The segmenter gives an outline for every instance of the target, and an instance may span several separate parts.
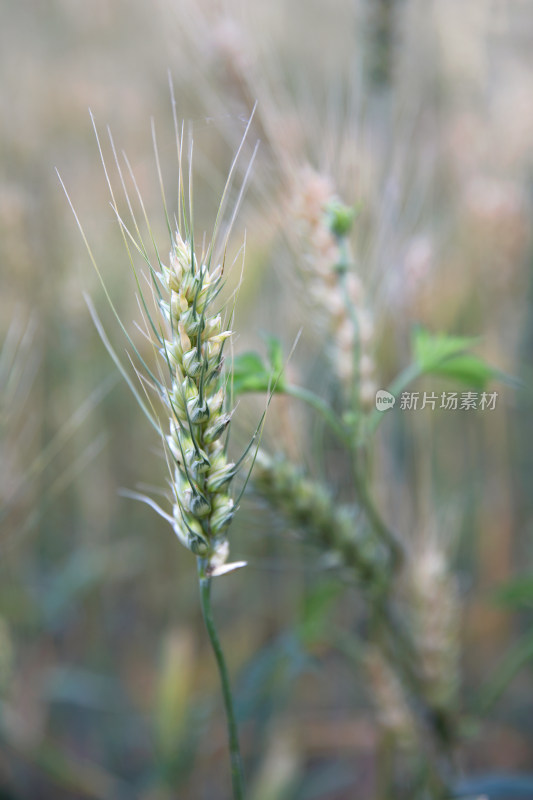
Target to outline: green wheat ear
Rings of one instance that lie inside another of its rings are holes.
[[[138,301],[144,324],[143,332],[153,356],[149,364],[134,342],[118,313],[106,286],[78,217],[66,193],[90,257],[118,323],[132,351],[127,354],[139,382],[134,380],[114,350],[90,300],[88,305],[102,340],[152,426],[157,430],[168,465],[171,491],[169,513],[148,496],[132,492],[125,493],[147,503],[171,524],[181,543],[196,556],[202,610],[207,631],[219,671],[226,714],[234,800],[244,800],[244,782],[232,693],[227,668],[213,618],[210,597],[211,578],[242,566],[246,562],[226,563],[229,551],[227,533],[250,473],[236,501],[232,497],[231,484],[246,455],[259,438],[264,414],[245,452],[236,464],[227,457],[228,432],[233,412],[231,406],[232,374],[225,368],[224,347],[233,334],[231,329],[232,309],[228,312],[216,306],[224,283],[224,269],[229,236],[257,149],[253,151],[223,237],[221,232],[228,199],[237,163],[253,117],[253,112],[229,172],[219,205],[210,242],[200,250],[195,246],[193,210],[192,145],[189,154],[188,188],[186,192],[182,167],[183,129],[178,128],[175,103],[171,84],[178,162],[177,213],[172,223],[168,211],[153,122],[152,129],[157,170],[170,244],[168,259],[161,258],[143,201],[129,162],[124,160],[155,258],[150,256],[134,211],[121,165],[111,134],[109,138],[131,221],[129,227],[120,215],[94,120],[93,125],[114,211],[118,220],[136,284]],[[136,270],[134,255],[140,256],[145,266],[144,275]]]
[[[195,245],[194,230],[191,145],[187,182],[183,170],[183,128],[178,128],[174,105],[174,115],[178,160],[177,214],[172,224],[168,212],[153,122],[152,129],[157,170],[170,244],[168,259],[160,256],[140,192],[129,163],[124,156],[128,177],[134,187],[143,220],[155,257],[151,257],[144,241],[113,139],[109,136],[116,167],[131,219],[129,226],[121,217],[94,120],[91,116],[113,208],[119,223],[133,274],[144,324],[144,335],[149,340],[154,358],[150,365],[138,349],[116,310],[77,215],[67,195],[86,246],[112,309],[132,352],[127,354],[139,381],[134,380],[111,344],[91,302],[87,302],[98,332],[148,420],[159,433],[170,473],[171,513],[164,510],[149,497],[132,492],[124,493],[149,504],[171,524],[181,543],[206,562],[208,575],[220,574],[243,564],[225,565],[229,551],[227,532],[236,509],[230,486],[243,459],[236,464],[227,458],[227,435],[231,420],[231,371],[225,368],[224,349],[233,332],[225,320],[229,315],[216,305],[224,284],[225,254],[230,233],[255,154],[250,158],[238,197],[222,236],[221,231],[230,190],[239,157],[251,123],[251,117],[229,172],[217,212],[210,243],[199,251]],[[135,265],[135,255],[139,256],[145,265],[144,276]]]

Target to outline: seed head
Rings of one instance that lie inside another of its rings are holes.
[[[348,239],[356,214],[356,209],[343,204],[336,195],[333,183],[327,176],[317,173],[308,167],[297,174],[289,213],[296,223],[293,227],[296,232],[295,249],[305,254],[302,273],[314,308],[313,319],[320,328],[337,375],[346,391],[350,393],[354,385],[358,385],[359,399],[363,407],[371,406],[375,397],[375,384],[373,378],[373,360],[370,352],[373,335],[369,311],[365,308],[363,286],[348,257]],[[366,359],[365,372],[363,376],[360,361]]]
[[[425,693],[429,701],[437,708],[450,709],[455,704],[459,681],[459,638],[458,621],[460,617],[458,589],[445,552],[436,540],[429,538],[411,564],[412,611],[415,640],[420,659],[420,663]]]
[[[223,263],[217,263],[216,250],[226,253],[231,226],[236,214],[236,207],[220,248],[217,242],[238,160],[252,121],[253,112],[228,174],[217,214],[211,243],[200,255],[194,247],[192,203],[192,167],[189,176],[189,210],[185,210],[186,194],[182,169],[182,140],[175,116],[175,129],[179,163],[178,211],[175,216],[176,228],[172,231],[154,129],[153,133],[156,161],[171,247],[166,264],[161,260],[139,190],[128,161],[125,159],[157,257],[156,264],[152,263],[138,222],[111,134],[110,141],[132,223],[131,231],[121,217],[96,127],[95,132],[114,211],[121,228],[139,292],[138,298],[145,324],[145,335],[153,346],[157,367],[149,367],[119,317],[75,210],[67,195],[91,260],[103,285],[106,296],[140,366],[135,366],[145,397],[136,385],[114,350],[90,301],[88,305],[101,338],[148,420],[161,436],[171,475],[172,516],[148,497],[131,491],[126,494],[147,503],[172,525],[179,539],[188,549],[208,562],[203,568],[207,575],[222,574],[245,564],[223,565],[228,552],[227,529],[235,512],[235,504],[230,494],[230,484],[237,466],[227,460],[225,434],[231,419],[223,369],[225,344],[233,332],[225,327],[221,308],[214,305],[223,287]],[[154,304],[144,295],[133,258],[135,250],[149,267],[147,277]],[[254,151],[243,179],[238,205],[255,155]],[[154,404],[151,391],[159,395],[160,409]]]
[[[229,493],[229,485],[236,472],[235,464],[228,461],[222,439],[232,417],[228,409],[222,368],[224,344],[233,332],[223,329],[222,315],[213,311],[214,300],[220,292],[222,277],[221,268],[210,269],[210,265],[196,256],[190,243],[177,231],[174,236],[168,266],[162,266],[158,276],[162,291],[161,312],[166,322],[167,334],[161,353],[171,373],[171,391],[163,389],[163,398],[170,409],[170,433],[166,438],[173,461],[172,485],[174,498],[173,525],[180,540],[193,552],[210,559],[216,555],[217,565],[226,549],[224,544],[227,530],[234,513],[234,505]]]

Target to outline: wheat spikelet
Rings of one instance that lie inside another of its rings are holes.
[[[257,491],[292,524],[302,528],[311,544],[317,546],[330,564],[353,570],[360,581],[377,589],[386,578],[386,561],[378,543],[355,517],[353,508],[337,504],[326,487],[321,483],[305,476],[302,470],[283,457],[271,457],[263,450],[259,449],[254,468],[254,485]]]
[[[401,683],[377,647],[369,646],[365,654],[364,661],[376,707],[378,720],[383,729],[393,734],[404,747],[412,747],[415,740],[415,729],[412,716]]]
[[[174,462],[172,488],[174,497],[173,516],[174,528],[181,542],[195,553],[216,561],[224,562],[228,549],[226,532],[234,513],[234,505],[228,489],[236,470],[236,465],[227,458],[222,437],[230,421],[222,372],[224,344],[233,332],[223,328],[221,315],[213,312],[212,306],[221,289],[222,265],[212,269],[194,254],[192,246],[176,230],[169,265],[164,266],[159,274],[163,291],[160,307],[170,335],[164,342],[160,352],[169,369],[171,380],[171,391],[164,390],[163,399],[170,410],[170,431],[166,438]]]

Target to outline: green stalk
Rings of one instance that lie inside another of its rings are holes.
[[[360,475],[358,467],[358,450],[357,443],[352,445],[350,431],[343,425],[329,405],[321,398],[306,388],[288,384],[283,389],[284,393],[306,403],[321,415],[342,444],[349,447],[353,451],[355,483],[359,500],[366,513],[368,519],[378,536],[390,550],[394,565],[399,567],[403,558],[403,549],[393,532],[389,530],[381,518],[370,496],[365,479]]]
[[[349,434],[327,402],[313,392],[303,387],[290,384],[283,387],[283,393],[305,402],[322,416],[325,421],[343,444],[346,445]]]
[[[402,371],[387,388],[387,391],[396,398],[415,380],[421,376],[422,372],[418,364],[413,363]],[[369,416],[366,434],[369,437],[374,434],[387,412],[374,409]]]
[[[237,725],[235,715],[232,694],[227,667],[213,618],[210,593],[211,585],[211,580],[206,571],[207,563],[206,559],[198,558],[198,570],[201,604],[204,621],[217,664],[221,683],[226,715],[230,755],[233,796],[234,800],[244,800],[245,795],[242,762],[239,745]]]
[[[392,560],[392,565],[396,571],[403,564],[404,555],[403,547],[394,532],[390,530],[382,519],[370,495],[365,475],[361,474],[358,463],[358,452],[356,447],[353,454],[353,459],[354,483],[360,505],[364,509],[367,519],[372,527],[377,536],[385,545],[389,550]]]

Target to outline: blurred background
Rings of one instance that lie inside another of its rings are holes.
[[[165,486],[167,472],[156,439],[98,337],[82,294],[88,292],[118,353],[126,350],[54,169],[61,174],[117,309],[130,329],[139,315],[131,271],[109,195],[88,108],[92,109],[108,165],[114,161],[105,126],[110,125],[118,153],[126,150],[163,255],[168,249],[151,134],[153,117],[168,200],[175,209],[177,172],[169,72],[186,141],[194,140],[195,202],[199,235],[211,228],[224,181],[256,100],[258,105],[238,169],[241,182],[255,144],[260,143],[230,245],[237,281],[241,246],[246,235],[245,269],[236,309],[236,352],[265,348],[263,334],[275,332],[288,353],[300,328],[303,335],[288,368],[294,382],[331,393],[324,337],[313,324],[313,311],[302,299],[290,205],[303,166],[330,175],[338,195],[361,210],[352,236],[356,261],[372,316],[376,386],[385,386],[409,362],[408,337],[413,326],[479,338],[478,353],[517,382],[496,384],[497,408],[482,414],[391,414],[378,433],[375,493],[386,516],[416,548],[422,528],[435,529],[449,551],[459,597],[464,743],[460,757],[464,774],[533,772],[532,675],[533,539],[531,373],[532,320],[533,5],[526,0],[331,0],[326,2],[143,0],[4,0],[0,30],[0,693],[0,794],[1,798],[210,799],[229,797],[225,729],[216,671],[202,626],[193,558],[153,510],[118,495],[121,488]],[[214,584],[215,611],[233,679],[251,800],[370,798],[376,796],[376,715],[356,642],[349,639],[365,615],[358,589],[323,567],[323,559],[256,494],[252,480],[231,530],[232,554],[250,565]],[[341,454],[296,401],[276,397],[269,411],[263,443],[272,452],[282,450],[345,500],[349,490]],[[246,445],[262,412],[264,397],[243,398],[235,417],[235,452]]]

